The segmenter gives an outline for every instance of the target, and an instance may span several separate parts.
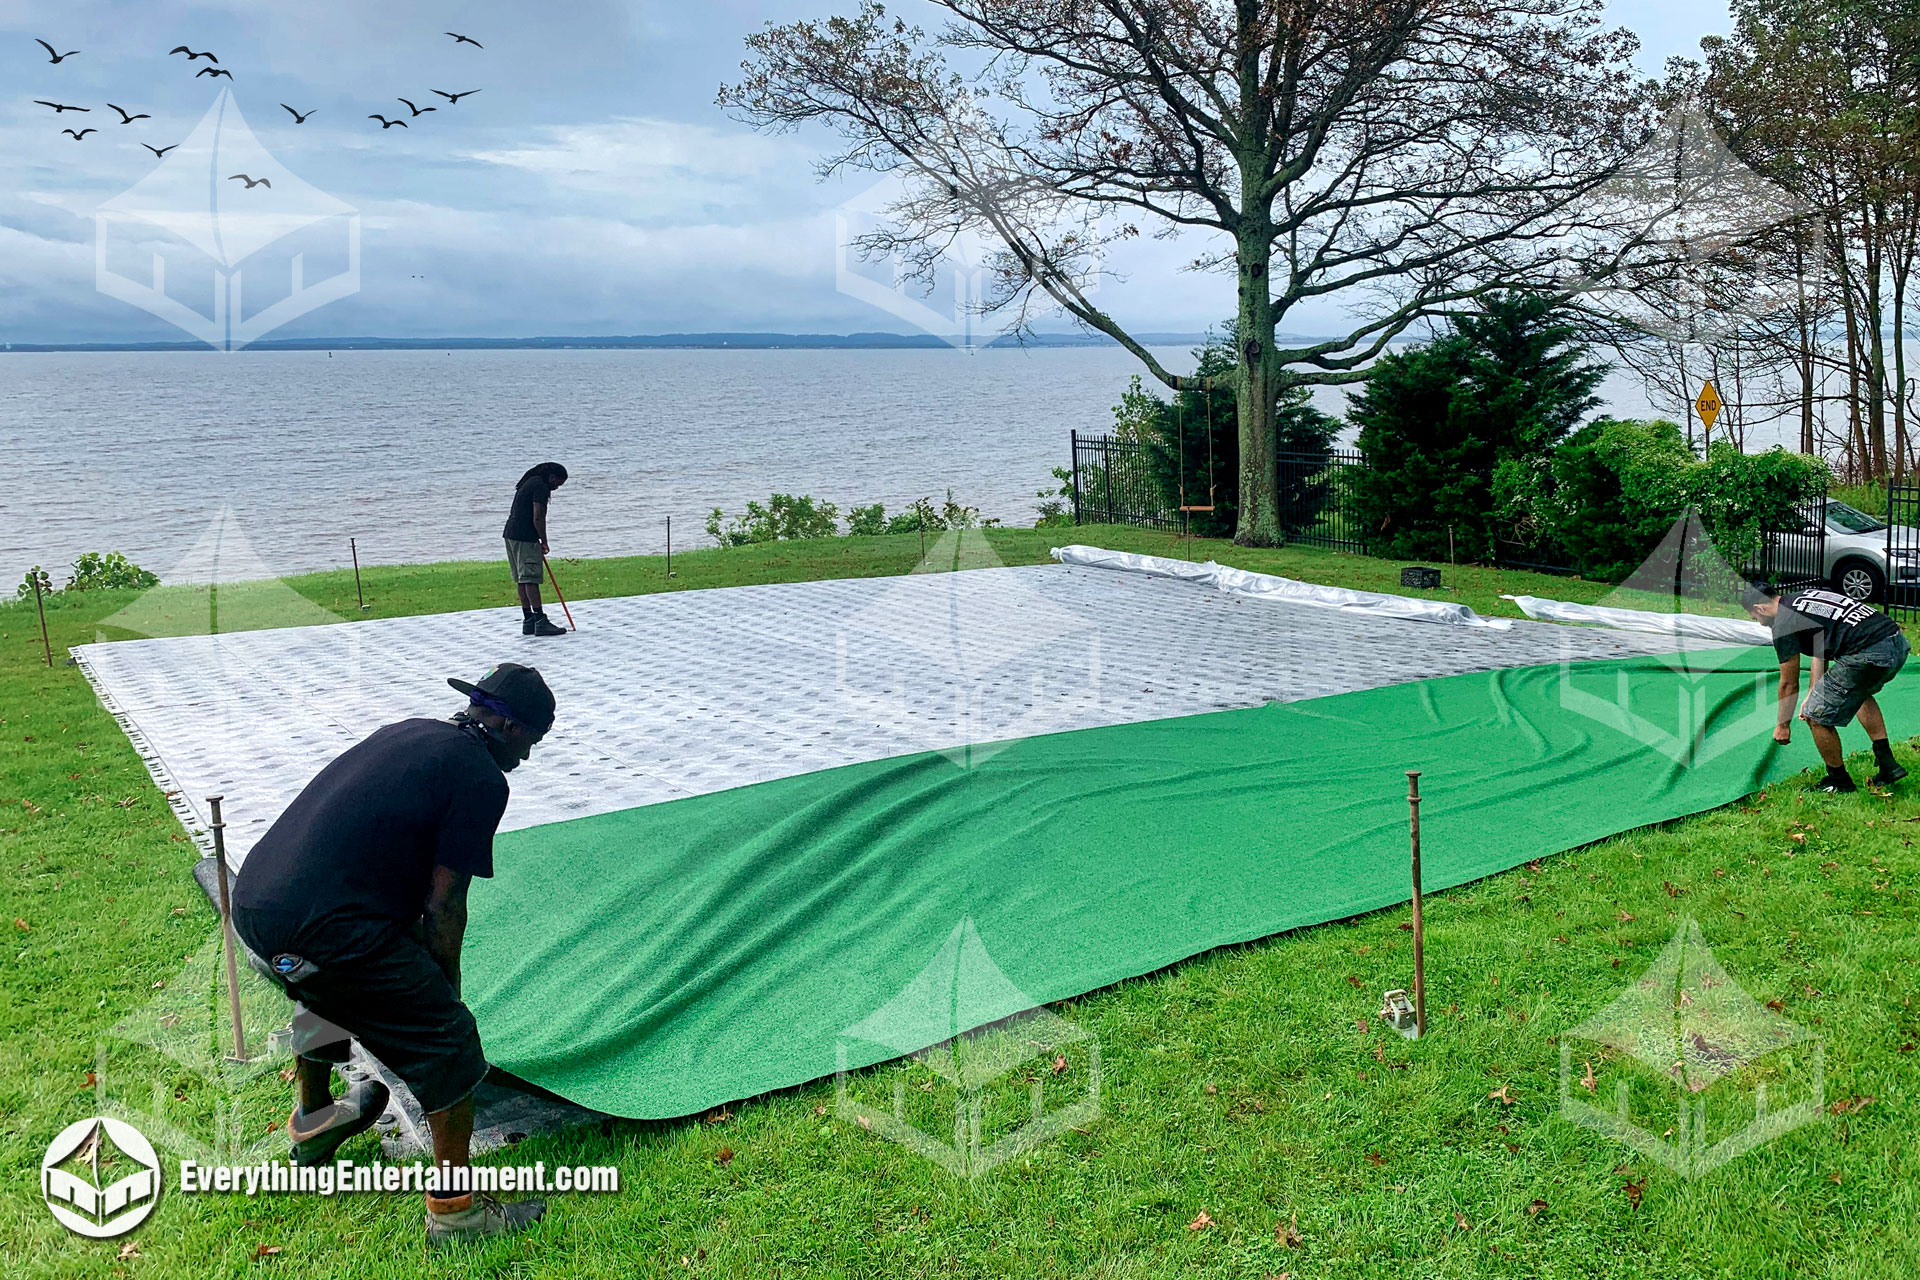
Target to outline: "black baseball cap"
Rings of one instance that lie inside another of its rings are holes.
[[[452,688],[471,697],[479,696],[501,704],[509,718],[542,736],[554,723],[556,705],[554,696],[537,669],[505,661],[487,671],[477,683],[451,678],[446,681]]]

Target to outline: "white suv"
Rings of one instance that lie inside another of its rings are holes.
[[[1894,539],[1892,570],[1889,574],[1887,524],[1838,500],[1826,503],[1826,533],[1823,571],[1834,589],[1852,598],[1879,603],[1885,601],[1889,582],[1908,589],[1920,583],[1920,531],[1903,527]]]

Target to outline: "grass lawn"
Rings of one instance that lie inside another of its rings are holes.
[[[1100,1044],[1105,1084],[1098,1119],[970,1182],[897,1145],[834,1117],[830,1081],[735,1105],[722,1117],[615,1125],[527,1141],[495,1163],[617,1164],[619,1194],[554,1197],[547,1222],[528,1236],[449,1256],[425,1254],[416,1195],[362,1195],[333,1199],[166,1195],[154,1216],[123,1240],[70,1237],[44,1209],[35,1186],[40,1155],[57,1130],[92,1113],[96,1045],[111,1027],[183,980],[184,963],[216,934],[212,915],[189,875],[194,853],[136,755],[74,667],[43,665],[32,603],[0,607],[0,925],[10,938],[0,964],[0,1246],[9,1276],[97,1275],[508,1276],[1234,1277],[1885,1276],[1920,1272],[1920,1160],[1911,1146],[1920,1010],[1915,1010],[1920,784],[1889,796],[1819,797],[1793,779],[1742,805],[1617,838],[1429,899],[1428,958],[1432,1034],[1409,1045],[1370,1020],[1383,989],[1410,981],[1410,943],[1398,909],[1234,948],[1054,1008]],[[1827,1099],[1839,1109],[1692,1181],[1559,1116],[1560,1036],[1631,985],[1689,914],[1734,982],[1823,1040]],[[914,570],[921,548],[911,535],[676,555],[671,583],[657,557],[556,563],[571,598]],[[345,619],[511,604],[502,566],[489,563],[367,569],[368,614],[358,613],[351,572],[288,580],[302,596]],[[188,1066],[155,1058],[146,1070],[183,1114],[264,1133],[291,1102],[271,1069],[232,1092],[246,1108],[222,1112],[228,1090]],[[1398,564],[1304,549],[1259,552],[1196,542],[1196,556],[1338,585],[1398,590]],[[1463,567],[1438,594],[1510,616],[1502,591],[1597,601],[1602,584]],[[1037,563],[1061,540],[1178,555],[1164,533],[1085,529],[994,531],[988,543],[1005,564]],[[58,600],[47,614],[57,661],[132,597],[107,593]],[[1366,742],[1327,767],[1395,794],[1405,780],[1368,774]],[[223,617],[273,610],[267,588],[222,588]],[[908,1067],[885,1066],[861,1081],[881,1097]],[[371,1136],[342,1155],[375,1159]]]

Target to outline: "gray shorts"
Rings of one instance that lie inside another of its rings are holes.
[[[1904,636],[1894,636],[1856,654],[1848,654],[1829,663],[1820,679],[1811,689],[1803,709],[1803,715],[1810,723],[1836,728],[1850,723],[1864,702],[1882,689],[1900,671],[1911,651]]]
[[[516,584],[539,584],[544,578],[544,563],[540,544],[536,541],[524,541],[505,539],[507,557]]]

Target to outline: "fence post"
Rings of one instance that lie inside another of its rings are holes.
[[[1110,441],[1102,438],[1101,444],[1103,484],[1105,497],[1103,523],[1109,524],[1113,523],[1112,464]]]
[[[1082,522],[1081,516],[1080,457],[1080,446],[1077,429],[1070,431],[1071,451],[1071,493],[1073,513],[1073,523],[1077,528]]]

